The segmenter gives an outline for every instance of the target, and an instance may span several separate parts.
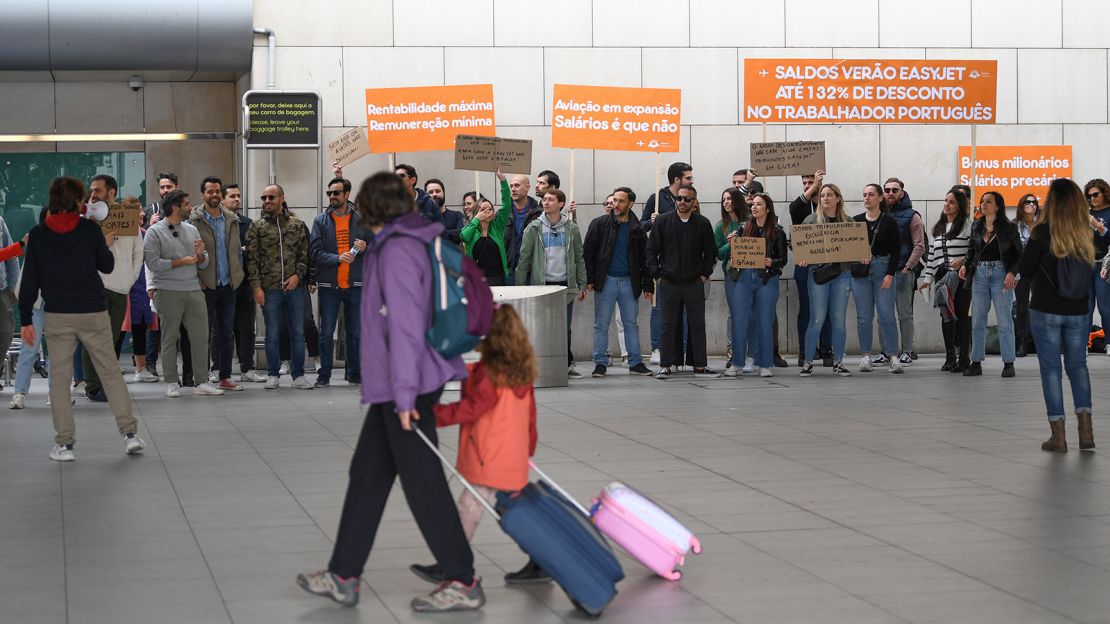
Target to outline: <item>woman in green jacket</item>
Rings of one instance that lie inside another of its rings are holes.
[[[497,174],[501,188],[502,207],[495,214],[492,202],[484,197],[479,200],[475,217],[461,230],[460,236],[465,245],[467,252],[482,270],[490,286],[505,286],[508,266],[504,237],[505,231],[511,215],[511,197],[508,183],[504,175],[499,170]]]

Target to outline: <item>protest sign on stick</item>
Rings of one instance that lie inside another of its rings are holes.
[[[372,153],[384,153],[448,150],[454,149],[455,137],[460,134],[491,136],[496,134],[492,84],[464,85],[366,89],[367,135]]]
[[[825,141],[791,141],[787,142],[754,143],[750,144],[750,167],[763,177],[777,176],[812,175],[817,171],[826,169],[825,148]]]
[[[632,151],[679,152],[681,113],[681,90],[675,89],[609,87],[555,84],[552,112],[552,147]]]
[[[503,173],[512,173],[529,174],[531,170],[532,140],[485,136],[465,135],[457,135],[455,146],[455,169],[493,172],[500,168]]]
[[[364,133],[361,127],[356,127],[346,132],[327,144],[329,155],[332,162],[338,162],[340,167],[344,167],[370,153],[370,149]]]

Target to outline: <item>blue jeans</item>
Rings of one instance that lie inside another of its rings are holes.
[[[794,278],[798,293],[797,335],[799,342],[799,354],[803,355],[807,352],[806,345],[806,335],[810,320],[810,301],[808,285],[809,281],[809,267],[794,267]],[[821,329],[819,343],[826,350],[831,342],[831,324],[826,320]]]
[[[321,287],[318,291],[318,296],[320,323],[320,368],[317,379],[326,381],[330,380],[334,363],[334,335],[338,319],[339,308],[342,304],[345,322],[345,357],[346,367],[345,376],[347,380],[360,380],[360,341],[359,337],[360,323],[361,287],[339,288]]]
[[[305,346],[304,341],[304,298],[299,289],[288,291],[275,289],[265,291],[265,302],[263,309],[266,337],[266,353],[268,376],[278,377],[281,363],[279,341],[281,316],[285,317],[291,341],[291,371],[293,380],[304,375]]]
[[[761,368],[770,368],[774,365],[773,358],[773,332],[774,314],[779,292],[779,276],[774,276],[765,283],[761,275],[762,271],[751,269],[743,269],[736,281],[726,277],[725,281],[726,299],[730,310],[733,339],[732,363],[734,367],[744,367],[745,355],[751,353],[756,365]]]
[[[595,364],[607,365],[609,360],[606,354],[608,343],[608,333],[615,307],[619,306],[621,319],[624,326],[625,345],[628,353],[628,366],[633,367],[642,363],[642,358],[638,325],[638,301],[633,291],[630,277],[619,277],[607,276],[602,290],[594,292],[594,333],[593,360]]]
[[[73,356],[73,379],[74,383],[86,380],[83,368],[83,345],[78,341]]]
[[[1013,316],[1014,291],[1003,289],[1006,270],[1002,261],[982,261],[977,265],[972,282],[972,344],[971,361],[982,362],[985,358],[985,348],[988,311],[993,304],[998,324],[998,335],[1003,363],[1014,363],[1016,347]]]
[[[231,375],[232,357],[235,349],[233,332],[235,319],[236,291],[230,284],[203,291],[206,302],[211,339],[209,360],[217,363],[219,380],[229,379]]]
[[[882,283],[886,277],[886,272],[889,262],[889,256],[872,258],[869,276],[864,278],[852,277],[851,282],[851,293],[856,305],[857,315],[857,328],[861,354],[868,354],[872,353],[873,337],[873,321],[877,309],[882,342],[886,355],[897,356],[898,330],[895,318],[895,300],[897,291],[893,279],[890,288],[882,289]]]
[[[14,392],[26,394],[29,390],[34,366],[37,360],[43,334],[44,313],[42,309],[36,307],[32,309],[32,323],[35,334],[35,341],[33,347],[24,342],[21,346],[18,358],[14,383]]]
[[[1030,324],[1036,348],[1047,415],[1050,422],[1063,420],[1065,416],[1062,385],[1062,372],[1060,354],[1063,347],[1063,368],[1067,373],[1071,388],[1075,413],[1092,412],[1091,386],[1086,362],[1089,331],[1088,319],[1082,315],[1057,315],[1030,309]]]
[[[828,319],[831,326],[831,345],[835,362],[843,361],[846,340],[845,319],[851,280],[850,272],[845,270],[830,282],[820,285],[815,283],[811,274],[808,280],[808,291],[810,307],[810,322],[806,332],[805,347],[805,361],[813,361],[822,327]]]

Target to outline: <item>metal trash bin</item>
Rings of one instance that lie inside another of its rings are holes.
[[[491,288],[496,303],[508,303],[514,306],[528,332],[537,356],[538,375],[534,387],[568,387],[567,316],[567,288],[563,286],[507,286]]]

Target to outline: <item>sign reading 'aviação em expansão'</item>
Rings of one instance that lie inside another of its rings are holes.
[[[870,123],[993,124],[996,118],[997,60],[867,60],[845,59],[748,59],[744,59],[744,119],[748,122],[793,123]]]
[[[681,113],[681,89],[669,89],[590,86],[555,84],[552,112],[552,147],[632,151],[679,152]]]

